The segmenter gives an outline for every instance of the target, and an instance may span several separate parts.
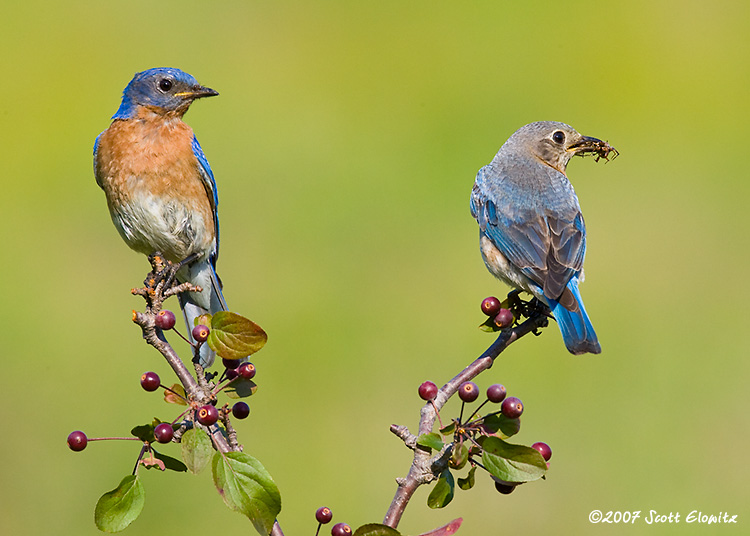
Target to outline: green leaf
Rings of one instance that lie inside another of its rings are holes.
[[[120,483],[117,488],[103,495],[97,502],[94,515],[97,528],[102,531],[111,533],[121,531],[128,527],[140,514],[145,502],[145,492],[139,478],[135,475],[127,475]]]
[[[458,518],[443,526],[426,533],[419,536],[450,536],[454,534],[458,529],[461,525],[463,520],[462,518]]]
[[[155,441],[154,432],[155,424],[146,424],[137,426],[131,429],[131,435],[136,437],[145,442],[151,443]]]
[[[221,311],[214,314],[211,320],[211,328],[207,342],[210,348],[216,352],[220,357],[228,359],[240,359],[248,356],[260,350],[265,344],[267,340],[267,335],[262,328],[250,320],[235,313],[225,311]]]
[[[168,456],[157,451],[151,447],[155,457],[163,462],[165,468],[173,471],[182,472],[186,472],[188,469],[186,465],[181,461],[175,458]]]
[[[212,466],[214,484],[228,507],[245,515],[250,519],[258,532],[263,535],[268,535],[271,531],[276,518],[281,509],[281,500],[279,490],[270,475],[258,460],[243,452],[232,452],[225,454],[217,452],[214,456]]]
[[[353,534],[353,536],[401,536],[401,533],[394,529],[386,525],[374,523],[370,524],[366,524],[358,528]]]
[[[194,474],[198,474],[207,466],[215,452],[211,440],[206,433],[198,429],[192,428],[184,433],[181,438],[182,457],[189,471]]]
[[[460,469],[464,467],[468,461],[469,451],[465,444],[461,443],[462,444],[454,446],[451,456],[450,464],[452,468],[456,469]]]
[[[503,438],[508,438],[518,433],[521,425],[519,418],[510,419],[499,413],[497,414],[491,414],[485,417],[482,422],[482,425],[485,431],[490,434],[494,434],[499,431]]]
[[[434,433],[429,433],[420,435],[417,439],[417,444],[421,446],[431,448],[439,451],[443,448],[444,444],[439,434],[432,432]]]
[[[495,477],[508,483],[519,483],[532,481],[540,479],[547,470],[546,463],[539,452],[532,448],[520,445],[509,444],[497,437],[487,437],[481,442],[483,451],[482,460],[484,467]]]
[[[223,390],[229,398],[236,399],[247,397],[255,393],[258,387],[252,380],[246,379],[240,376],[239,376],[234,380]]]
[[[475,482],[475,478],[476,466],[473,466],[469,471],[466,477],[457,479],[457,483],[460,489],[465,490],[469,490],[474,486]]]
[[[450,503],[454,495],[454,478],[450,471],[446,468],[441,474],[435,486],[431,491],[428,497],[427,503],[430,508],[436,509],[445,507]]]
[[[455,421],[452,422],[452,423],[440,429],[440,433],[443,435],[448,436],[453,435],[455,431],[456,425]]]

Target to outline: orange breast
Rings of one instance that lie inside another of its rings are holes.
[[[125,241],[134,249],[148,254],[159,248],[167,257],[177,261],[192,253],[210,249],[215,237],[213,211],[209,197],[201,177],[199,164],[192,150],[193,129],[176,117],[165,117],[146,111],[140,117],[129,120],[116,120],[99,138],[96,157],[96,169],[97,181],[105,192],[112,217]]]

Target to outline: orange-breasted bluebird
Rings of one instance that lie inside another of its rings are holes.
[[[566,175],[566,166],[573,155],[596,153],[603,157],[616,150],[603,141],[581,135],[568,125],[557,122],[536,122],[522,127],[507,140],[490,163],[478,171],[470,200],[471,213],[480,225],[480,249],[486,265],[491,273],[510,286],[527,291],[549,306],[557,322],[567,349],[573,354],[600,353],[601,348],[577,287],[584,277],[583,266],[586,244],[586,229],[577,197]]]
[[[202,86],[190,75],[176,68],[154,68],[136,74],[124,90],[121,104],[110,126],[96,138],[94,149],[94,171],[97,183],[105,193],[112,221],[127,245],[136,251],[148,255],[159,251],[170,261],[177,263],[194,256],[193,260],[179,270],[177,278],[202,287],[202,292],[180,293],[180,304],[190,334],[197,316],[227,309],[221,290],[222,286],[215,270],[219,247],[218,199],[214,175],[192,129],[181,119],[195,99],[219,95],[215,90]],[[201,350],[201,362],[204,367],[210,366],[215,357],[205,343]]]

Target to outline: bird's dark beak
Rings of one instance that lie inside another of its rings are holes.
[[[608,156],[614,152],[613,159],[620,154],[617,150],[606,142],[593,137],[583,136],[578,140],[576,141],[567,148],[567,151],[579,156],[584,156],[592,153],[597,155],[597,161],[601,158],[609,160]]]
[[[188,99],[193,100],[200,98],[215,96],[219,95],[219,93],[213,89],[206,87],[197,85],[199,86],[194,86],[187,91],[180,92],[175,94],[175,96]]]

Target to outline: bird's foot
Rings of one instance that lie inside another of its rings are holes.
[[[537,298],[532,296],[530,300],[525,300],[520,296],[523,290],[516,289],[510,292],[507,296],[507,304],[517,322],[520,323],[523,318],[529,318],[540,315],[552,317],[549,307]]]
[[[172,287],[176,278],[178,271],[184,267],[190,264],[199,258],[199,255],[197,253],[193,253],[181,261],[177,263],[172,263],[168,261],[168,265],[166,271],[164,272],[166,277],[164,288],[168,289]],[[153,254],[158,256],[158,253]]]
[[[179,263],[173,263],[165,259],[161,252],[156,252],[151,255],[148,258],[152,268],[144,281],[144,286],[140,288],[135,288],[131,290],[132,294],[142,296],[147,301],[149,309],[153,312],[158,312],[161,308],[162,302],[168,297],[181,292],[190,291],[201,291],[200,287],[187,283],[178,284],[176,278],[177,272],[185,265],[195,260],[195,256],[191,256]]]

